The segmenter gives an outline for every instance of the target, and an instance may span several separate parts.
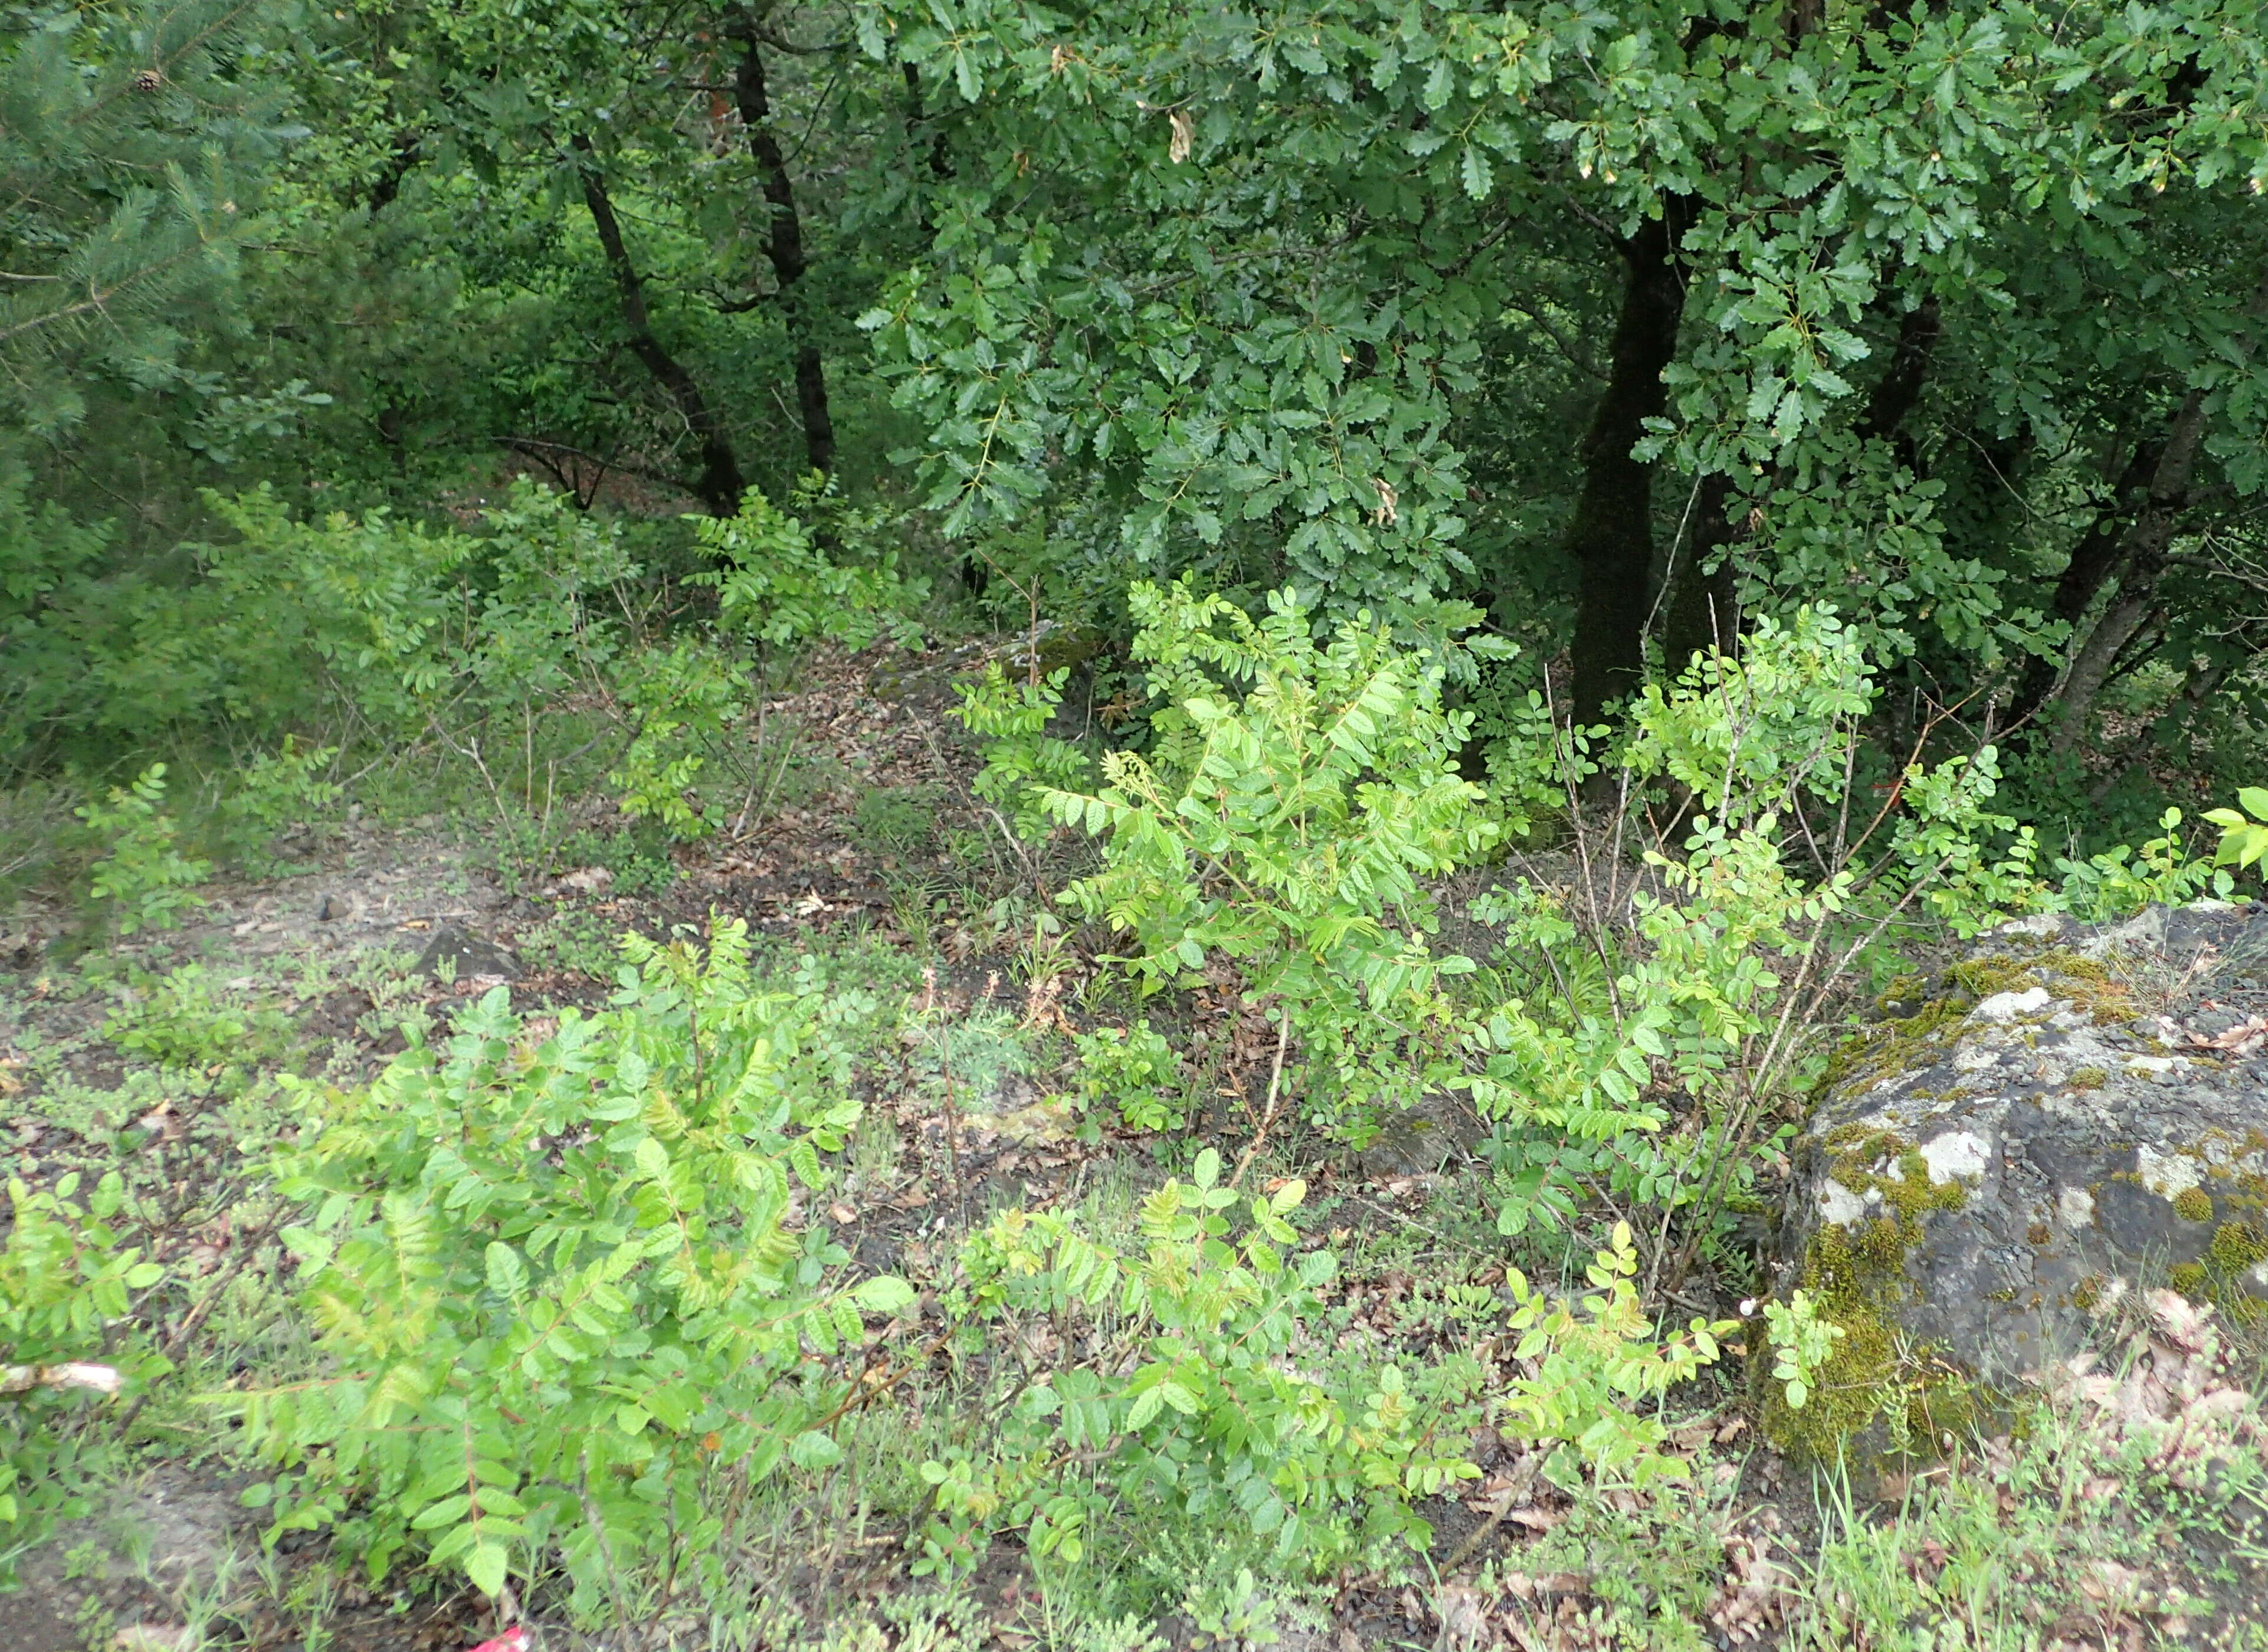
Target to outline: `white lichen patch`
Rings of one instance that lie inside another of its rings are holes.
[[[2145,1076],[2162,1081],[2188,1071],[2192,1064],[2185,1058],[2131,1054],[2124,1057],[2124,1066],[2128,1075]]]
[[[2146,1146],[2138,1146],[2136,1174],[2144,1187],[2169,1201],[2199,1185],[2203,1179],[2203,1169],[2196,1157],[2184,1153],[2161,1154]]]
[[[1822,1221],[1837,1226],[1848,1227],[1867,1217],[1870,1202],[1830,1176],[1822,1181],[1817,1194],[1818,1209]]]
[[[1963,1044],[1955,1051],[1951,1065],[1956,1072],[1965,1073],[1978,1073],[1998,1066],[2000,1059],[2000,1053],[1986,1042],[1980,1040]]]
[[[2045,1010],[2053,999],[2047,988],[2036,986],[2021,992],[2006,992],[1993,995],[1978,1004],[1972,1014],[1978,1020],[1999,1024],[2007,1024],[2027,1016],[2036,1015]]]
[[[2111,926],[2082,941],[2079,949],[2084,955],[2099,960],[2114,952],[2149,952],[2162,949],[2165,939],[2165,908],[2153,905],[2127,921]]]
[[[1990,933],[1994,935],[2009,936],[2023,935],[2045,938],[2060,934],[2063,919],[2053,914],[2041,913],[2010,920],[1996,926]]]
[[[1959,1179],[1975,1179],[1983,1176],[1990,1163],[1992,1148],[1989,1139],[1972,1131],[1952,1131],[1921,1145],[1917,1151],[1927,1167],[1930,1178],[1934,1185]]]
[[[2066,1228],[2075,1229],[2092,1225],[2095,1214],[2095,1198],[2085,1187],[2072,1186],[2060,1189],[2058,1198],[2058,1215]]]

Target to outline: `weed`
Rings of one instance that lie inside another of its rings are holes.
[[[1179,1130],[1187,1123],[1182,1108],[1179,1063],[1163,1036],[1152,1030],[1145,1017],[1129,1029],[1104,1028],[1073,1036],[1079,1056],[1081,1092],[1088,1102],[1113,1103],[1128,1129],[1144,1132]]]
[[[104,1023],[103,1036],[122,1049],[170,1068],[216,1068],[251,1066],[279,1057],[291,1042],[289,1020],[274,1009],[255,1009],[232,1000],[233,994],[218,990],[204,965],[191,963],[158,974],[129,965],[126,980],[114,988],[119,1004]]]
[[[939,790],[928,785],[871,787],[861,794],[853,818],[858,837],[874,852],[902,856],[917,852],[930,841],[935,830]]]
[[[132,1296],[158,1286],[165,1270],[125,1240],[122,1217],[129,1200],[122,1176],[112,1170],[82,1198],[80,1176],[66,1173],[50,1191],[33,1190],[14,1177],[7,1184],[9,1232],[0,1256],[0,1587],[11,1583],[15,1557],[56,1521],[86,1512],[85,1486],[102,1453],[86,1429],[86,1401],[141,1391],[172,1368],[131,1323]]]
[[[610,977],[619,959],[618,930],[596,914],[566,909],[521,933],[518,943],[521,957],[534,968],[602,978]]]
[[[210,874],[210,862],[184,855],[178,847],[179,824],[160,808],[166,794],[166,764],[151,763],[129,787],[112,788],[107,802],[85,804],[75,812],[103,844],[104,852],[92,869],[89,893],[97,903],[103,903],[118,933],[129,936],[146,928],[174,928],[181,911],[207,903],[192,890]]]
[[[647,1565],[702,1568],[722,1531],[699,1503],[709,1461],[721,1452],[749,1476],[827,1468],[842,1456],[825,1427],[847,1396],[803,1350],[822,1357],[862,1337],[862,1315],[901,1309],[910,1295],[895,1280],[821,1283],[848,1258],[818,1230],[787,1227],[792,1181],[815,1191],[860,1110],[843,1092],[847,1060],[815,996],[764,989],[750,973],[745,926],[718,921],[705,948],[626,940],[627,985],[608,1011],[530,1029],[500,988],[462,1014],[447,1049],[405,1055],[363,1096],[302,1088],[302,1139],[278,1156],[280,1187],[306,1216],[284,1239],[302,1260],[303,1304],[335,1368],[316,1380],[216,1396],[273,1468],[277,1530],[342,1526],[377,1576],[413,1541],[492,1596],[558,1552],[585,1616],[621,1597],[627,1576]]]

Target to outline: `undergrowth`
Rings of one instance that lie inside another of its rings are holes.
[[[1442,1638],[1487,1589],[1569,1645],[1697,1646],[1704,1621],[1815,1643],[1895,1646],[1924,1603],[2002,1600],[1962,1566],[2060,1564],[1952,1483],[1926,1493],[1926,1589],[1899,1529],[1842,1514],[1807,1561],[1749,1523],[1737,1446],[1752,1405],[1815,1412],[1847,1331],[1817,1294],[1762,1294],[1741,1229],[1766,1202],[1838,995],[1912,940],[2040,911],[2095,918],[2234,885],[2254,840],[2235,815],[2218,865],[2178,833],[2043,872],[2034,838],[1997,810],[1991,749],[1915,762],[1867,808],[1856,754],[1876,693],[1860,644],[1827,609],[1801,610],[1642,695],[1624,733],[1556,727],[1538,699],[1489,732],[1489,785],[1460,771],[1473,719],[1447,693],[1474,646],[1413,647],[1365,616],[1323,631],[1292,591],[1256,616],[1188,586],[1135,586],[1131,732],[1108,748],[1064,732],[1064,671],[977,667],[955,712],[983,763],[947,824],[941,786],[872,787],[847,825],[869,854],[912,859],[974,830],[996,872],[981,889],[898,882],[892,921],[856,940],[760,941],[726,913],[625,935],[608,912],[659,902],[780,801],[805,736],[769,693],[804,643],[913,646],[919,587],[887,556],[842,553],[762,499],[700,531],[718,560],[715,625],[659,638],[605,611],[626,548],[519,495],[476,535],[396,535],[380,518],[300,523],[272,504],[232,506],[246,557],[392,555],[423,574],[364,605],[340,708],[453,756],[502,828],[498,867],[529,911],[525,961],[606,996],[583,1009],[369,973],[367,1027],[406,1045],[376,1062],[309,1047],[276,981],[174,942],[218,885],[204,842],[241,872],[342,807],[345,741],[262,745],[198,817],[157,762],[81,808],[89,950],[15,1007],[10,1088],[35,1086],[48,1169],[13,1183],[0,1296],[0,1552],[15,1560],[168,1428],[233,1466],[276,1554],[313,1535],[365,1587],[461,1579],[500,1620],[645,1626],[720,1645],[978,1644],[972,1589],[1006,1565],[1037,1604],[1017,1631],[1063,1647],[1143,1646],[1167,1618],[1226,1645],[1329,1622],[1335,1594],[1403,1580]],[[1356,1157],[1414,1118],[1463,1106],[1478,1138],[1440,1182],[1364,1183]],[[543,696],[583,697],[593,750],[571,760],[534,730]],[[2231,1530],[2257,1491],[2235,1477],[2155,1527]],[[1517,876],[1506,848],[1557,832],[1586,874]],[[218,1241],[224,1191],[258,1230],[224,1267]],[[1506,1522],[1531,1534],[1520,1575],[1491,1553]],[[226,1154],[225,1183],[176,1174],[191,1151]],[[1448,911],[1447,879],[1491,887]]]

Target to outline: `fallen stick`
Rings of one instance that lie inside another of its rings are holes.
[[[47,1366],[24,1365],[0,1366],[0,1395],[21,1394],[44,1388],[82,1390],[112,1396],[120,1390],[122,1377],[114,1367],[97,1363],[74,1362]]]

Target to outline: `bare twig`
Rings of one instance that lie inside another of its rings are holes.
[[[1276,1117],[1280,1098],[1281,1079],[1288,1042],[1289,1026],[1288,1007],[1278,1003],[1279,1033],[1262,1119],[1253,1139],[1248,1146],[1229,1181],[1230,1187],[1237,1186],[1264,1143]]]
[[[42,1389],[91,1391],[106,1395],[116,1395],[122,1385],[122,1375],[114,1367],[95,1362],[69,1362],[52,1365],[0,1365],[0,1395],[18,1395]]]

